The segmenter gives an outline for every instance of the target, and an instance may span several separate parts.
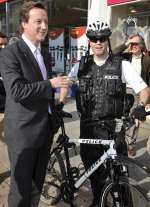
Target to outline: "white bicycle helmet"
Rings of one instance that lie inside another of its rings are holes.
[[[97,22],[93,22],[92,24],[89,24],[87,30],[86,35],[89,39],[92,38],[96,37],[97,38],[102,37],[106,36],[104,37],[109,37],[111,34],[112,33],[107,23],[102,22],[98,21],[95,21]]]

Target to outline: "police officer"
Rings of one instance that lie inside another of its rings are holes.
[[[142,79],[135,71],[129,61],[125,61],[119,56],[113,55],[109,38],[111,34],[111,30],[105,22],[96,21],[88,26],[86,34],[89,40],[89,49],[92,48],[93,55],[89,55],[89,50],[87,55],[81,58],[79,65],[73,68],[69,75],[70,79],[78,77],[79,83],[79,89],[76,96],[77,109],[80,114],[80,137],[83,138],[108,139],[108,132],[105,127],[110,128],[117,137],[117,153],[127,155],[127,149],[124,137],[124,132],[121,128],[119,132],[115,131],[117,123],[125,113],[129,112],[129,110],[125,109],[126,91],[126,83],[130,84],[136,93],[139,94],[140,100],[140,104],[132,114],[138,119],[144,119],[144,109],[143,105],[148,103],[150,95],[150,90],[146,84]],[[90,176],[91,186],[93,194],[93,201],[90,207],[97,207],[100,199],[100,194],[105,182],[107,174],[103,165],[94,173]],[[81,144],[80,149],[81,157],[85,167],[87,170],[104,152],[103,146]],[[64,101],[67,91],[61,91],[60,101]],[[100,124],[104,122],[104,125]]]

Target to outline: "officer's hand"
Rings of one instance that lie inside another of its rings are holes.
[[[138,105],[132,110],[131,115],[134,119],[138,119],[140,121],[145,121],[146,119],[146,113],[144,105]]]

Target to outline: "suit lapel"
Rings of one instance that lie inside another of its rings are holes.
[[[51,61],[51,58],[49,54],[45,51],[44,50],[43,48],[41,51],[42,57],[43,55],[44,62],[47,72],[47,77],[48,79],[52,77]]]
[[[24,56],[25,56],[26,60],[27,61],[30,68],[31,71],[32,69],[34,76],[35,76],[37,80],[43,80],[43,76],[42,75],[38,64],[34,56],[31,51],[27,45],[24,41],[24,40],[21,39],[18,43],[18,45]]]
[[[51,57],[49,53],[42,48],[41,53],[43,57],[47,72],[47,75],[48,79],[52,78],[52,74],[51,61]],[[55,111],[55,101],[54,94],[54,90],[52,90],[52,95],[53,99],[52,97],[49,103],[51,110],[52,113],[56,112]]]

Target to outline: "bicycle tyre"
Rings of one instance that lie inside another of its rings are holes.
[[[66,173],[65,164],[63,160],[63,158],[59,151],[53,151],[51,154],[50,159],[48,163],[47,172],[45,182],[43,188],[42,194],[41,197],[41,201],[49,205],[53,205],[57,204],[60,200],[62,196],[61,195],[61,189],[60,187],[62,183],[66,176]]]
[[[139,207],[143,206],[144,207],[148,207],[148,201],[146,198],[146,197],[142,191],[142,190],[136,187],[136,183],[135,186],[133,183],[131,184],[128,178],[124,177],[120,177],[119,182],[119,187],[125,189],[127,189],[128,197],[127,196],[125,197],[126,193],[124,190],[123,194],[120,189],[119,195],[120,200],[122,199],[121,203],[118,206],[113,204],[112,191],[113,184],[112,181],[108,180],[104,187],[102,191],[101,197],[99,205],[99,207]],[[126,204],[123,203],[125,198],[125,200]]]

